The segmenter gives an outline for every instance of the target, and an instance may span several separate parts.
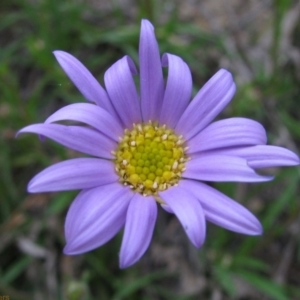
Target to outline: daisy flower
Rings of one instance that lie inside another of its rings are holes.
[[[70,207],[66,217],[65,228],[66,243],[64,253],[70,255],[81,254],[103,245],[124,227],[124,233],[120,253],[120,267],[125,268],[137,262],[148,248],[156,222],[158,206],[176,215],[191,242],[199,249],[205,240],[207,220],[229,230],[249,235],[259,235],[262,231],[261,225],[255,216],[242,206],[210,186],[206,182],[267,182],[273,177],[258,175],[255,170],[269,167],[299,165],[299,159],[294,153],[284,148],[266,145],[267,137],[263,126],[254,120],[243,118],[230,118],[212,122],[232,99],[236,88],[231,74],[225,69],[219,70],[202,88],[191,101],[192,81],[190,69],[180,57],[166,52],[161,59],[152,23],[142,19],[139,48],[139,74],[131,58],[125,56],[112,65],[106,72],[104,78],[106,91],[85,67],[74,56],[62,51],[53,51],[59,64],[87,100],[94,103],[75,103],[62,108],[53,114],[42,124],[34,124],[21,129],[19,133],[33,133],[47,137],[67,147],[92,156],[72,159],[52,165],[35,176],[28,185],[28,191],[32,193],[71,190],[81,190]],[[55,123],[64,120],[76,121],[87,125],[69,126]],[[162,67],[169,68],[165,85],[163,76]],[[139,76],[139,94],[135,85],[133,75]]]

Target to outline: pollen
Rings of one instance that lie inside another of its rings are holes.
[[[185,163],[188,159],[185,152],[186,148],[185,142],[182,137],[176,134],[173,130],[166,127],[166,125],[160,126],[156,123],[149,121],[148,123],[138,124],[134,124],[132,130],[125,129],[124,134],[120,141],[116,150],[112,152],[115,157],[115,169],[119,176],[122,184],[128,186],[135,191],[145,196],[153,195],[157,197],[157,193],[177,184],[181,177],[182,173],[185,169]]]

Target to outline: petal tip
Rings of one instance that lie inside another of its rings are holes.
[[[200,249],[203,245],[205,241],[205,239],[200,239],[202,240],[199,239],[198,241],[194,240],[196,241],[192,241],[190,238],[190,240],[194,246],[198,249]]]
[[[233,76],[231,72],[224,68],[222,68],[216,73],[224,76],[226,76],[231,77],[233,80]]]
[[[71,255],[75,255],[74,250],[73,248],[72,250],[72,246],[68,243],[67,243],[63,250],[63,252],[64,254],[69,256]]]
[[[142,27],[146,26],[153,30],[154,30],[154,27],[150,21],[146,19],[142,19],[141,21],[141,25]]]
[[[192,234],[188,235],[189,239],[194,246],[198,249],[200,249],[203,245],[205,242],[206,235],[205,230],[202,232],[199,230],[198,229],[198,234],[193,236],[191,235]]]
[[[268,175],[266,176],[261,176],[261,182],[267,182],[271,181],[276,177],[272,175]]]
[[[120,269],[124,269],[129,267],[136,263],[139,259],[125,259],[120,256],[120,260],[119,265]]]
[[[80,63],[75,57],[67,52],[60,50],[56,50],[52,52],[55,57],[61,66],[64,66],[61,64],[65,64],[70,61],[74,63]]]
[[[252,235],[254,236],[258,236],[263,234],[263,228],[260,222],[258,221],[256,225],[255,223],[256,227],[257,228],[253,229],[253,231]]]
[[[21,133],[22,133],[22,129],[21,129],[15,133],[15,138],[18,138]]]
[[[226,69],[222,68],[215,74],[216,78],[217,78],[221,80],[221,78],[226,81],[228,85],[229,83],[230,88],[229,91],[234,94],[236,89],[236,84],[235,84],[233,76],[231,72]]]
[[[247,221],[249,221],[248,226],[248,231],[247,233],[241,232],[244,234],[246,234],[252,236],[259,236],[263,234],[263,228],[261,222],[253,215],[252,215],[253,217],[252,218]]]
[[[63,253],[66,255],[70,256],[83,254],[84,253],[88,251],[83,251],[78,249],[78,246],[74,245],[74,239],[72,244],[72,242],[66,244],[63,250]]]
[[[34,184],[33,180],[32,180],[28,183],[27,187],[27,191],[30,193],[35,193],[39,192],[35,185]]]
[[[57,60],[62,56],[65,54],[69,54],[67,52],[60,50],[55,50],[52,52],[55,57]]]
[[[125,268],[129,267],[129,266],[125,264],[120,261],[119,266],[120,269],[125,269]]]

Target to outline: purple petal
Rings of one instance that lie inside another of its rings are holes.
[[[212,123],[188,142],[189,148],[187,152],[192,153],[213,149],[236,146],[244,146],[262,144],[266,144],[267,140],[266,132],[261,124],[257,122],[250,119],[242,118],[229,118]]]
[[[182,188],[180,183],[179,186],[175,186],[164,191],[158,194],[167,205],[174,213],[177,217],[181,223],[187,235],[194,246],[200,248],[204,242],[206,233],[206,226],[204,213],[200,203],[192,193]]]
[[[52,139],[61,144],[69,148],[88,154],[100,157],[109,159],[113,158],[111,151],[116,148],[116,143],[110,139],[99,132],[92,129],[79,126],[68,126],[57,124],[34,124],[26,127],[20,130],[18,134],[26,132],[34,133],[45,136]]]
[[[46,119],[45,123],[50,123],[65,120],[69,120],[81,122],[89,125],[116,141],[120,141],[117,138],[123,134],[123,130],[119,124],[107,111],[100,107],[92,104],[82,103],[76,103],[64,107],[60,109]]]
[[[94,158],[76,158],[55,164],[45,169],[34,177],[28,184],[28,192],[34,193],[43,192],[70,190],[85,189],[99,186],[118,181],[119,178],[114,171],[114,164],[110,161]]]
[[[226,182],[230,181],[237,182],[261,182],[273,180],[273,176],[263,176],[256,174],[254,170],[248,166],[246,159],[235,157],[223,155],[213,155],[203,154],[192,159],[186,163],[186,170],[182,175],[184,178],[207,181]]]
[[[126,128],[132,128],[133,123],[139,123],[142,121],[140,105],[139,98],[132,75],[133,74],[137,74],[137,72],[133,62],[127,55],[112,65],[106,72],[104,78],[107,91],[114,107],[119,116],[119,117]]]
[[[81,62],[73,56],[63,51],[54,51],[53,53],[60,65],[71,80],[87,100],[94,102],[114,116],[116,116],[116,114],[106,92],[99,83]]]
[[[65,225],[65,232],[67,244],[64,250],[64,253],[70,255],[74,255],[86,252],[101,246],[113,237],[123,226],[125,222],[127,208],[131,199],[134,195],[131,190],[118,183],[114,183],[90,189],[81,191],[72,204],[67,215]]]
[[[232,231],[244,234],[251,235],[260,235],[262,232],[262,227],[260,223],[256,217],[250,212],[245,208],[238,203],[223,194],[211,187],[202,183],[189,180],[181,180],[181,186],[188,191],[192,192],[197,198],[199,200],[204,211],[205,217],[208,221]]]
[[[124,268],[128,267],[138,261],[147,249],[151,240],[156,220],[157,214],[157,206],[155,200],[151,197],[143,197],[137,192],[132,199],[129,205],[127,213],[123,239],[121,247],[120,256],[120,267]]]
[[[163,101],[161,114],[160,117],[160,124],[166,124],[169,128],[174,128],[182,114],[188,105],[191,96],[192,88],[192,79],[190,70],[186,63],[178,56],[167,53],[163,55],[162,62],[162,66],[169,66],[168,75],[168,79]]]
[[[173,214],[174,213],[172,209],[167,205],[165,204],[161,204],[161,207],[167,212]]]
[[[191,102],[180,119],[176,127],[176,131],[180,132],[186,140],[189,140],[209,124],[224,108],[231,100],[235,92],[236,88],[231,73],[224,69],[221,69],[206,83]]]
[[[223,149],[217,150],[213,152],[213,154],[220,155],[229,155],[241,157],[247,160],[249,167],[256,169],[273,167],[284,166],[292,166],[299,165],[299,158],[296,154],[289,150],[282,147],[265,145],[258,145],[258,146]]]
[[[159,120],[163,97],[164,91],[164,83],[159,50],[154,32],[154,28],[150,22],[146,20],[142,20],[141,27],[139,50],[140,72],[141,107],[144,122],[151,120]]]

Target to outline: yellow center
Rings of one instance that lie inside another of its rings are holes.
[[[126,129],[123,137],[120,141],[116,150],[113,154],[115,155],[115,161],[116,171],[120,177],[120,181],[125,185],[129,185],[133,190],[145,196],[152,195],[156,196],[158,191],[162,191],[178,183],[182,173],[185,169],[185,164],[187,157],[185,154],[184,141],[181,136],[176,135],[173,130],[167,128],[165,125],[161,126],[151,121],[145,124],[134,124],[132,130]]]

